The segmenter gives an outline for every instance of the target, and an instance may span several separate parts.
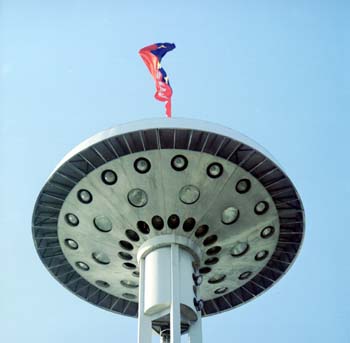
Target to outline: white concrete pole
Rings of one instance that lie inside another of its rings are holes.
[[[180,281],[179,258],[179,245],[173,243],[171,246],[171,297],[170,320],[170,343],[181,343],[181,324],[180,301]]]
[[[150,317],[145,314],[144,306],[145,302],[145,259],[141,258],[139,265],[140,278],[139,283],[139,297],[138,320],[138,343],[152,343],[152,321]]]
[[[197,315],[198,317],[197,321],[190,326],[188,336],[188,342],[191,343],[202,343],[202,330],[201,315],[201,311],[197,311]]]

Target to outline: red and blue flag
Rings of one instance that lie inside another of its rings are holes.
[[[149,70],[151,74],[155,81],[156,89],[155,98],[160,101],[165,102],[166,114],[169,117],[171,117],[171,103],[172,89],[170,85],[168,77],[165,71],[161,65],[161,61],[165,54],[175,48],[175,44],[171,43],[158,43],[142,48],[139,53]]]

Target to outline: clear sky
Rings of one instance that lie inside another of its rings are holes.
[[[349,244],[350,240],[349,120],[350,75],[349,30],[350,2],[345,0],[325,1],[320,0],[266,1],[233,0],[211,1],[168,1],[2,0],[0,10],[0,212],[2,259],[0,278],[0,342],[59,343],[136,342],[137,320],[106,312],[74,296],[49,275],[37,257],[31,235],[31,215],[36,198],[47,177],[62,157],[84,139],[106,128],[137,119],[163,116],[165,106],[153,99],[154,83],[137,53],[141,47],[157,42],[174,42],[178,47],[164,58],[163,65],[174,89],[173,116],[205,119],[236,129],[257,141],[273,154],[294,182],[304,202],[307,226],[304,246],[295,264],[283,279],[261,297],[237,309],[205,319],[203,323],[204,342],[267,342],[271,343],[350,342],[349,318],[350,314],[349,286],[350,282]]]

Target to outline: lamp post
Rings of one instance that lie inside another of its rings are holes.
[[[286,273],[296,257],[303,239],[304,225],[304,214],[300,197],[286,174],[266,151],[248,138],[232,130],[206,122],[184,119],[156,119],[135,122],[99,133],[72,150],[59,164],[51,175],[38,196],[33,215],[33,236],[39,256],[52,275],[69,290],[92,304],[119,314],[138,318],[138,343],[151,343],[152,332],[159,334],[162,342],[180,343],[182,334],[188,334],[190,343],[202,343],[202,318],[232,309],[254,298],[269,288]]]

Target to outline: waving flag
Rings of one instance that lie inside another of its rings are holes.
[[[175,48],[175,44],[169,43],[158,43],[142,48],[139,53],[149,70],[155,81],[156,85],[156,89],[155,98],[160,101],[165,102],[166,114],[169,117],[171,117],[171,103],[172,89],[170,85],[168,77],[164,69],[162,68],[160,63],[165,54]]]

